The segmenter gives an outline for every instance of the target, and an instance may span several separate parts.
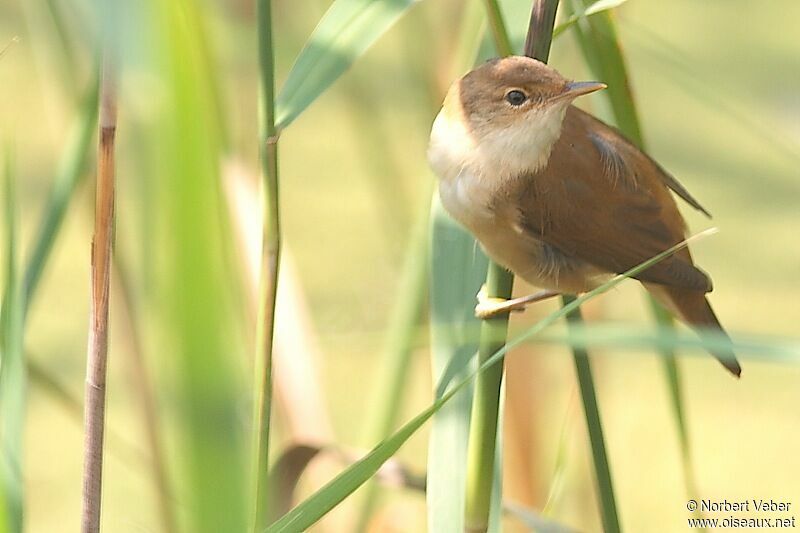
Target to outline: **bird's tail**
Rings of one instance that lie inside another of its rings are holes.
[[[717,348],[709,350],[712,355],[720,361],[724,367],[737,377],[741,376],[741,367],[737,360],[732,348],[732,344],[727,334],[722,327],[703,292],[666,286],[662,285],[646,284],[647,288],[656,298],[663,305],[685,323],[700,333],[713,332],[726,341],[730,348]]]

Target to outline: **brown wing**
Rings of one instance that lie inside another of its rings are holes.
[[[685,236],[685,224],[665,183],[662,171],[652,160],[621,137],[617,131],[607,127],[598,129],[597,120],[571,106],[567,113],[561,138],[554,147],[547,168],[525,178],[525,186],[519,188],[521,211],[519,222],[524,231],[558,249],[567,255],[579,258],[609,272],[622,273],[651,258],[683,240]],[[706,274],[694,266],[688,250],[683,250],[635,276],[642,281],[707,292],[712,288],[711,281]]]
[[[660,166],[657,162],[641,151],[634,145],[618,130],[606,124],[595,117],[571,105],[568,112],[575,119],[580,119],[586,126],[590,125],[594,133],[593,137],[602,153],[604,146],[611,146],[615,148],[617,153],[622,152],[629,153],[633,151],[644,157],[649,166],[654,169],[660,181],[691,206],[711,219],[711,214],[702,206],[680,182]]]

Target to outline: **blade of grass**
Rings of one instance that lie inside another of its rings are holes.
[[[502,380],[500,389],[498,409],[494,463],[494,473],[492,481],[490,508],[487,531],[489,533],[502,533],[502,522],[504,514],[503,497],[503,490],[504,438],[506,395],[507,382]]]
[[[163,108],[148,136],[158,164],[152,167],[157,174],[149,183],[154,189],[146,208],[153,219],[155,247],[147,259],[155,276],[154,309],[160,334],[157,355],[172,373],[165,387],[174,399],[175,417],[172,425],[177,439],[174,448],[180,475],[175,478],[175,495],[184,510],[178,518],[183,530],[195,533],[242,532],[251,525],[249,517],[250,496],[246,490],[246,460],[242,411],[244,379],[238,372],[241,351],[233,333],[234,320],[242,320],[242,310],[232,302],[230,285],[234,273],[223,255],[231,238],[221,193],[221,154],[224,144],[213,79],[217,77],[203,49],[207,19],[198,2],[148,2],[150,38],[156,52],[152,57],[155,74],[163,83]]]
[[[275,312],[280,261],[281,239],[278,163],[278,137],[275,125],[275,77],[271,0],[258,0],[257,7],[259,77],[259,144],[262,169],[262,244],[255,365],[255,437],[253,466],[255,479],[253,510],[253,532],[261,531],[267,524],[269,444],[272,401],[272,365]]]
[[[477,246],[474,238],[448,217],[435,195],[432,207],[431,248],[431,332],[432,374],[437,384],[435,395],[439,399],[445,394],[447,383],[463,380],[475,367],[474,356],[478,347],[477,337],[470,333],[479,329],[479,321],[474,315],[475,295],[486,275],[487,259]],[[428,507],[428,531],[463,531],[466,484],[467,445],[472,397],[472,389],[465,386],[465,390],[439,411],[433,421],[428,446],[428,489],[426,495]]]
[[[610,12],[606,11],[590,17],[579,18],[573,28],[577,40],[590,71],[598,80],[602,80],[609,86],[605,92],[611,107],[618,128],[626,134],[633,142],[641,147],[642,143],[642,134],[624,57]],[[569,17],[585,8],[589,0],[570,0],[564,3],[565,11]]]
[[[544,518],[540,515],[530,510],[518,505],[509,502],[504,505],[507,514],[515,518],[527,527],[529,531],[539,533],[577,533],[577,531],[568,527],[551,521]]]
[[[92,287],[89,341],[87,363],[84,413],[85,417],[82,532],[87,533],[98,533],[100,529],[100,518],[102,487],[103,445],[105,422],[105,400],[106,386],[111,258],[113,250],[115,178],[115,136],[117,120],[117,82],[116,63],[111,51],[106,48],[103,62],[100,94],[99,135],[94,235],[92,243],[91,264]]]
[[[588,19],[581,20],[575,32],[584,55],[594,75],[609,85],[606,94],[615,122],[622,132],[641,149],[646,150],[641,124],[635,104],[622,48],[617,36],[615,24],[609,11]],[[690,497],[695,494],[695,486],[690,454],[690,442],[681,393],[681,380],[674,352],[662,349],[662,361],[680,441],[687,493]],[[655,321],[661,328],[674,328],[672,317],[649,293],[647,297]],[[572,4],[568,9],[577,4],[585,6],[587,0],[571,0]]]
[[[96,77],[91,83],[86,93],[76,122],[72,128],[58,167],[56,175],[32,249],[33,250],[26,264],[24,284],[25,302],[25,312],[29,309],[42,274],[52,251],[56,237],[61,228],[69,204],[86,173],[89,152],[94,138],[99,106],[99,84]]]
[[[628,0],[598,0],[593,3],[583,8],[579,13],[575,13],[571,15],[554,29],[553,34],[554,39],[572,26],[580,20],[602,12],[616,8],[625,3]]]
[[[350,466],[361,457],[353,451],[340,448],[334,445],[325,446],[299,443],[295,443],[285,449],[276,460],[270,475],[276,478],[275,485],[280,487],[280,505],[271,508],[271,512],[276,509],[288,512],[288,507],[301,479],[310,466],[318,457],[325,456]],[[503,502],[496,507],[499,511],[492,518],[496,523],[501,518],[511,518],[526,526],[529,530],[539,533],[576,533],[573,529],[548,519],[542,514],[533,509],[509,502]],[[426,476],[414,473],[408,466],[395,460],[390,459],[380,467],[373,479],[386,488],[402,489],[419,493],[426,493]]]
[[[661,353],[665,350],[686,349],[694,350],[698,357],[706,357],[708,351],[723,349],[731,344],[726,336],[713,331],[706,332],[701,336],[691,332],[682,333],[672,328],[666,328],[643,330],[635,330],[626,325],[614,324],[584,324],[570,329],[568,337],[562,334],[546,334],[538,336],[534,343],[563,344],[578,347],[594,346],[624,350],[640,351],[644,349],[654,348]],[[746,337],[737,334],[734,344],[737,353],[741,353],[754,361],[795,364],[800,363],[800,341],[793,339],[778,340],[774,338]]]
[[[477,333],[480,322],[474,315],[475,296],[486,276],[487,259],[470,234],[448,217],[440,203],[438,194],[434,194],[431,206],[430,247],[430,335],[431,373],[435,383],[445,385],[453,379],[462,379],[475,366],[474,355],[479,347]],[[428,531],[463,531],[466,482],[467,445],[472,397],[472,387],[468,387],[433,416],[428,442],[426,507]],[[458,75],[470,64],[474,64],[481,42],[488,42],[483,28],[485,16],[479,3],[469,3],[464,6],[463,17],[450,69],[443,74],[449,79]],[[446,391],[438,386],[434,392],[437,398]]]
[[[285,423],[284,437],[294,441],[310,443],[333,442],[333,432],[325,404],[323,388],[320,384],[318,363],[321,357],[317,336],[311,322],[305,296],[300,286],[290,249],[283,248],[281,255],[281,275],[276,306],[282,310],[276,317],[275,332],[275,346],[274,403]],[[227,201],[226,205],[232,217],[232,230],[237,242],[236,250],[243,261],[236,269],[243,268],[245,287],[245,319],[236,328],[248,336],[255,334],[248,326],[254,324],[257,307],[261,252],[261,204],[258,193],[259,185],[256,173],[236,159],[228,159],[225,163],[223,173],[224,194]],[[287,510],[278,511],[276,502],[282,502],[289,498],[275,482],[282,482],[280,475],[275,473],[273,465],[270,469],[269,501],[267,505],[272,522]],[[317,487],[330,479],[330,465],[324,463],[314,465],[308,482]],[[336,531],[348,529],[343,520],[343,512],[329,518],[322,527]]]
[[[411,358],[417,327],[422,317],[427,291],[428,226],[429,213],[424,209],[420,215],[409,244],[402,279],[396,293],[395,304],[390,322],[384,354],[385,362],[378,383],[374,414],[367,432],[366,442],[370,443],[379,441],[388,436],[395,425],[401,408],[411,366]],[[377,497],[377,486],[371,483],[367,488],[356,531],[365,531]],[[425,197],[430,197],[430,193],[426,191]]]
[[[51,34],[50,38],[52,39],[53,43],[49,48],[57,52],[61,56],[59,61],[56,61],[63,81],[62,85],[74,91],[79,85],[76,79],[76,75],[79,71],[77,57],[76,46],[70,30],[71,26],[68,21],[61,3],[57,0],[45,0],[46,7],[53,25],[54,32],[42,32]]]
[[[613,486],[599,411],[589,356],[585,348],[573,347],[573,356],[590,439],[599,497],[601,506],[601,514],[603,529],[606,533],[615,533],[620,531],[620,527]],[[581,324],[582,320],[579,306],[566,315],[568,322]],[[562,299],[564,307],[575,302],[575,297],[570,295],[563,295]]]
[[[501,385],[503,377],[503,366],[499,364],[476,379],[469,436],[465,512],[465,528],[469,531],[487,531],[491,509],[493,480],[495,475],[495,462]],[[549,52],[558,4],[558,0],[534,0],[525,47],[525,54],[546,62]],[[479,366],[505,344],[508,326],[508,315],[482,321],[478,357]],[[490,261],[486,281],[486,295],[491,298],[511,298],[514,279],[512,274],[496,263]],[[487,0],[486,5],[497,51],[503,56],[511,53],[510,40],[503,24],[499,6],[495,0]]]
[[[584,303],[612,289],[625,279],[635,275],[687,246],[691,242],[708,235],[714,231],[708,230],[687,239],[641,264],[615,277],[593,290],[582,295],[546,317],[505,345],[464,378],[451,385],[452,375],[446,372],[438,387],[442,392],[431,405],[370,451],[367,455],[350,467],[346,469],[300,504],[266,529],[268,533],[303,531],[312,525],[367,481],[421,426],[479,375],[502,360],[508,351],[530,340],[552,324]]]
[[[406,10],[419,0],[335,0],[315,29],[297,58],[281,90],[276,103],[275,128],[280,131],[288,126],[315,100],[326,90],[382,35],[395,23]]]
[[[2,49],[0,49],[0,58],[1,58],[6,55],[6,53],[10,50],[11,46],[19,42],[19,37],[15,36],[5,45],[4,45]]]
[[[22,464],[23,445],[22,441],[25,409],[26,377],[23,353],[23,297],[18,277],[17,264],[18,216],[16,202],[15,183],[11,149],[5,153],[4,177],[4,192],[5,252],[6,256],[5,281],[0,319],[0,448],[2,455],[0,470],[2,474],[0,502],[0,527],[10,533],[20,533],[23,527],[23,487]]]
[[[499,426],[499,416],[500,394],[503,377],[503,364],[496,364],[476,378],[472,407],[468,445],[466,497],[465,504],[465,531],[487,531],[491,509],[494,478],[501,472],[495,470],[497,434]],[[483,321],[481,325],[478,358],[479,365],[504,346],[507,333],[508,316]],[[490,261],[486,281],[487,294],[493,297],[510,298],[514,277],[497,264]]]

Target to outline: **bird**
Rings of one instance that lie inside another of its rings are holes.
[[[427,155],[429,163],[437,177],[441,204],[452,217],[474,235],[489,258],[542,291],[516,300],[499,301],[479,292],[476,316],[486,318],[524,309],[529,303],[560,294],[582,294],[685,240],[687,228],[673,193],[706,216],[710,214],[675,178],[616,129],[573,105],[575,98],[606,88],[602,82],[573,82],[542,61],[522,56],[510,56],[485,62],[453,83],[432,126]],[[729,339],[705,295],[714,289],[709,275],[695,265],[688,247],[679,251],[633,276],[678,319],[698,331],[713,331],[731,347]],[[731,349],[715,349],[709,351],[735,376],[741,376],[741,367]]]

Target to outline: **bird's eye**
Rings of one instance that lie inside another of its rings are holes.
[[[519,90],[510,90],[505,96],[506,101],[513,106],[519,106],[524,103],[527,99],[526,94]]]

